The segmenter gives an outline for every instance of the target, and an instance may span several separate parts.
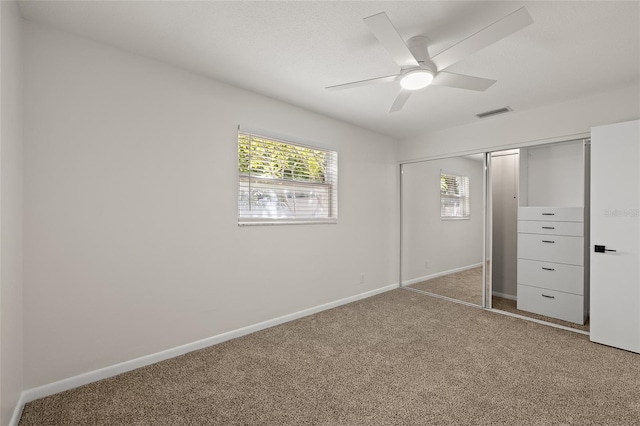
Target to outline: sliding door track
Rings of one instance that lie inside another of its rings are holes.
[[[522,315],[500,310],[492,308],[487,308],[471,303],[440,295],[408,287],[399,287],[402,289],[413,292],[436,298],[484,310],[494,313],[512,317],[560,329],[573,332],[584,335],[589,336],[589,332],[541,320]]]
[[[447,300],[452,302],[476,308],[483,309],[482,306],[468,302],[440,295],[422,290],[409,287],[399,287],[409,291],[426,295],[436,298],[441,299]]]

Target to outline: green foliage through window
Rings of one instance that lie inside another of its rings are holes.
[[[327,173],[326,151],[319,150],[241,133],[238,137],[239,174],[258,177],[282,179],[307,182],[315,182],[322,183],[326,181]]]

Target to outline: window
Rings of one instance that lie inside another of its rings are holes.
[[[337,152],[300,145],[289,142],[239,131],[238,136],[238,157],[239,187],[238,196],[238,224],[307,223],[337,223]]]
[[[441,219],[469,219],[470,211],[469,182],[468,177],[445,172],[441,170],[440,181]]]

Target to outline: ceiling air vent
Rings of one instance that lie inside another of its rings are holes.
[[[506,106],[508,107],[505,107],[477,114],[475,115],[479,118],[485,118],[497,115],[506,113],[512,111],[512,107]]]

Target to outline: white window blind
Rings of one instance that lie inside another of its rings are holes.
[[[470,215],[469,178],[467,177],[445,172],[441,170],[440,181],[441,219],[468,219]]]
[[[238,131],[238,160],[239,180],[238,203],[238,224],[318,223],[337,223],[337,193],[338,187],[337,152],[293,143],[264,136]]]

